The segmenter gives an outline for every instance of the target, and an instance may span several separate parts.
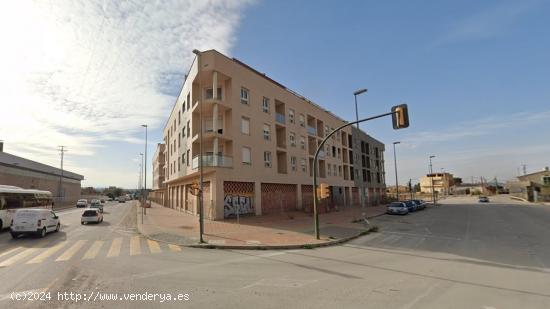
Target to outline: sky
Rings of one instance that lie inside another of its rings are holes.
[[[58,145],[66,145],[65,168],[85,176],[84,186],[120,186],[133,189],[138,183],[140,154],[145,152],[143,123],[148,125],[148,187],[151,183],[151,158],[158,142],[162,141],[162,130],[193,58],[192,49],[214,49],[242,61],[347,120],[355,119],[353,91],[368,87],[368,92],[358,97],[360,118],[388,112],[393,105],[405,103],[409,106],[410,128],[393,131],[389,117],[362,124],[362,129],[386,144],[386,183],[395,183],[392,142],[397,141],[397,159],[399,182],[416,181],[428,171],[428,157],[434,154],[433,171],[447,171],[467,181],[480,178],[505,180],[515,177],[523,163],[529,173],[550,165],[550,36],[550,0],[506,1],[196,1],[171,0],[159,1],[1,1],[0,8],[0,36],[3,42],[0,52],[0,140],[4,140],[6,152],[48,164],[59,166]]]

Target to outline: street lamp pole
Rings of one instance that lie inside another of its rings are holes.
[[[147,146],[147,128],[148,128],[147,124],[145,124],[141,126],[145,128],[145,142],[144,161],[144,193],[143,197],[144,199],[144,203],[148,202],[147,201],[147,196],[146,198],[147,192]],[[143,205],[143,214],[146,214],[145,205]]]
[[[432,155],[430,157],[429,155],[430,167],[430,171],[432,191],[432,199],[434,206],[436,205],[435,194],[434,184],[433,177],[434,179],[432,164],[432,158],[436,158],[434,157],[436,156]]]
[[[355,103],[356,119],[356,125],[359,130],[359,120],[358,111],[357,96],[368,91],[368,89],[364,88],[365,89],[360,89],[354,92]]]
[[[400,142],[398,141],[394,142],[393,143],[394,159],[395,177],[396,189],[397,201],[399,201],[399,193],[398,180],[398,176],[396,158],[396,144],[400,144]]]
[[[357,96],[361,94],[366,93],[368,90],[365,88],[357,90],[352,94],[354,94],[355,106],[356,115],[357,129],[359,129],[359,122],[358,109]],[[365,195],[365,191],[364,182],[361,182],[361,192],[360,196],[362,197],[361,206],[362,210],[364,211],[365,206],[365,202],[366,198]]]
[[[203,178],[203,116],[202,95],[203,91],[202,87],[201,66],[201,52],[195,48],[192,53],[196,54],[197,60],[197,75],[199,79],[199,105],[199,112],[200,124],[199,137],[200,141],[199,146],[199,174],[200,172],[199,180],[200,184],[199,199],[199,231],[200,235],[199,239],[200,243],[204,243],[203,235],[204,233],[204,218],[203,195],[203,187],[204,183]],[[213,91],[215,92],[218,90],[214,88]]]
[[[141,159],[140,168],[139,187],[141,194],[140,193],[140,198],[143,198],[144,194],[143,187],[143,176],[144,158],[143,153],[140,153]],[[141,221],[143,225],[144,214],[143,209],[143,203],[142,205],[141,216]]]

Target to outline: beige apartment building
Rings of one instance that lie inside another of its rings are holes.
[[[165,164],[166,206],[197,215],[197,197],[191,194],[190,186],[199,181],[200,125],[201,108],[203,121],[204,204],[206,218],[222,219],[240,214],[253,214],[258,215],[298,210],[312,212],[312,177],[313,155],[322,138],[335,128],[345,123],[342,119],[234,58],[230,58],[214,50],[201,52],[200,58],[195,58],[163,132],[165,148]],[[331,138],[320,157],[319,166],[319,182],[330,186],[330,196],[322,201],[320,211],[330,211],[339,207],[359,206],[360,202],[359,192],[354,181],[360,173],[354,170],[352,128],[348,127]],[[378,170],[372,172],[377,178],[376,194],[383,194],[385,187],[382,159]],[[375,154],[379,161],[383,156],[383,144],[374,146],[380,153]]]
[[[429,174],[425,176],[420,179],[421,193],[430,193],[434,192],[441,194],[448,194],[451,192],[451,188],[454,186],[453,175],[449,173],[432,173],[434,174]],[[432,178],[433,180],[433,190],[432,192]]]
[[[160,204],[165,205],[165,188],[166,186],[164,182],[165,180],[165,161],[166,163],[165,154],[165,144],[158,142],[156,150],[153,156],[153,162],[152,160],[153,168],[152,189],[149,194],[148,198]]]

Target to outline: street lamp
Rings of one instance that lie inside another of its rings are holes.
[[[203,117],[202,94],[202,80],[200,72],[201,72],[201,52],[195,48],[193,51],[197,58],[197,76],[199,80],[199,95],[198,97],[200,125],[199,136],[199,175],[199,183],[200,181],[199,190],[199,239],[200,243],[204,243],[203,235],[204,231],[203,196],[203,157]],[[212,90],[216,93],[216,88]]]
[[[432,159],[436,157],[435,155],[431,155],[429,156],[430,166],[430,171],[432,191],[432,199],[434,206],[436,205],[435,194],[434,184],[433,177]]]
[[[358,91],[353,92],[355,101],[356,121],[357,121],[356,125],[359,130],[359,120],[358,111],[357,96],[361,94],[366,93],[368,90],[365,88],[357,90]],[[365,198],[366,200],[365,193],[365,189],[364,184],[365,183],[361,182],[361,195],[360,193],[361,199],[361,207],[364,211],[365,203]]]
[[[396,157],[396,149],[395,145],[398,144],[400,144],[400,141],[395,141],[397,142],[393,142],[394,159],[395,177],[396,189],[397,201],[399,201],[399,195],[398,178],[397,168]]]
[[[144,157],[143,153],[140,153],[141,158],[140,165],[139,185],[139,190],[141,191],[140,198],[143,198],[144,193],[143,188],[143,175],[144,161]],[[142,204],[141,219],[142,225],[143,223],[143,214],[144,216],[143,210],[143,206]]]
[[[357,100],[357,96],[368,91],[368,89],[364,88],[365,89],[360,89],[354,92],[355,103],[356,117],[357,125],[356,123],[358,130],[359,128],[359,124],[358,109]]]
[[[144,203],[148,202],[147,201],[147,196],[146,198],[147,192],[147,183],[146,185],[147,179],[147,163],[146,165],[147,159],[147,128],[148,128],[147,124],[144,124],[141,126],[145,128],[145,142],[144,161],[144,193],[143,197],[144,199]],[[143,205],[142,208],[142,213],[145,214],[146,214],[145,205]]]

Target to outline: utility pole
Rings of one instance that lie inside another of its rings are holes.
[[[495,178],[495,195],[498,195],[498,181],[496,175]]]
[[[397,201],[399,201],[399,195],[398,178],[397,168],[396,157],[396,150],[395,145],[401,143],[398,141],[394,142],[393,141],[394,159],[395,177],[396,187],[396,191]]]
[[[433,155],[429,156],[430,165],[429,163],[431,180],[432,192],[432,198],[434,206],[436,205],[435,192],[434,186],[434,182],[433,177],[434,179],[432,164],[432,158],[435,158],[434,154]]]
[[[204,233],[204,225],[203,192],[204,187],[203,170],[203,129],[203,116],[202,95],[203,91],[202,87],[201,60],[201,52],[195,48],[192,53],[196,54],[197,60],[197,77],[199,80],[199,107],[200,128],[199,133],[199,174],[200,172],[199,179],[199,219],[199,242],[204,243],[203,235]],[[213,89],[213,93],[216,93],[217,89]]]
[[[67,152],[66,146],[60,145],[62,146],[58,146],[60,153],[61,161],[60,166],[61,172],[59,182],[58,195],[59,201],[63,201],[63,197],[62,190],[63,190],[62,183],[64,175],[63,165],[64,163],[64,153]]]
[[[526,169],[526,164],[524,164],[522,165],[523,169],[523,175],[526,175],[527,174]]]

